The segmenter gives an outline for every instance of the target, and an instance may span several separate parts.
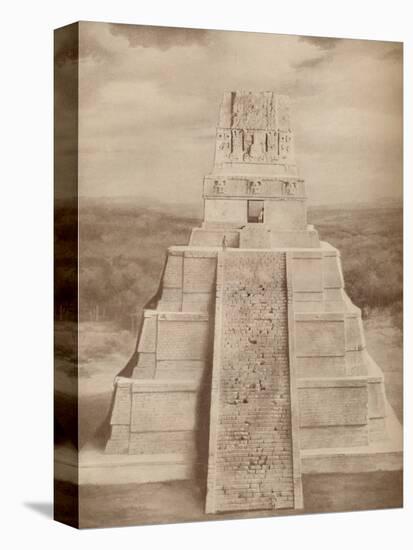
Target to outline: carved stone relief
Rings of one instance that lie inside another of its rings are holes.
[[[266,130],[259,129],[251,130],[232,128],[232,129],[220,129],[217,134],[217,157],[220,161],[239,162],[258,162],[273,163],[290,158],[292,151],[292,136],[288,131]]]
[[[297,186],[296,182],[292,181],[287,181],[282,183],[282,191],[284,195],[296,195],[297,193]]]
[[[247,185],[248,193],[251,195],[255,195],[261,193],[262,189],[262,182],[260,181],[255,180],[251,181],[248,181]]]
[[[226,181],[224,180],[215,180],[213,190],[215,194],[224,194],[225,190]]]

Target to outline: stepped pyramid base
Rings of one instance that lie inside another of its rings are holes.
[[[258,252],[239,249],[228,249],[223,252],[220,247],[188,247],[169,248],[163,279],[162,293],[156,309],[145,311],[139,342],[139,355],[131,377],[118,377],[112,417],[112,434],[107,444],[105,454],[89,449],[81,452],[81,483],[137,483],[189,479],[205,476],[208,463],[208,446],[204,436],[199,438],[202,415],[209,431],[209,401],[199,403],[201,398],[211,394],[211,374],[214,362],[210,352],[216,340],[217,323],[214,308],[217,301],[215,285],[219,257],[239,256]],[[350,301],[343,291],[339,253],[325,242],[318,249],[262,249],[257,253],[265,255],[284,254],[289,265],[290,306],[294,319],[292,327],[295,337],[300,332],[300,343],[293,351],[298,399],[305,414],[297,439],[300,443],[299,459],[302,474],[369,472],[402,469],[401,427],[386,399],[382,373],[365,349],[360,312]],[[337,401],[327,410],[318,407],[322,391]],[[332,425],[327,417],[338,408],[343,426]],[[323,335],[317,346],[327,346],[325,353],[314,351],[314,340],[317,334]],[[320,442],[314,449],[314,441]]]
[[[402,427],[391,406],[387,402],[386,413],[387,437],[381,441],[372,442],[368,445],[357,447],[307,449],[301,451],[301,468],[302,474],[309,474],[336,473],[345,474],[381,471],[401,471],[403,467],[403,436]]]

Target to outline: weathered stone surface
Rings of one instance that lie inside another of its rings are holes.
[[[289,364],[287,293],[285,254],[272,252],[246,252],[242,254],[223,254],[219,260],[213,378],[208,476],[207,511],[246,510],[265,508],[287,508],[295,506],[294,466],[291,421],[290,373]]]
[[[156,336],[157,328],[157,321],[155,317],[148,318],[144,318],[142,330],[139,342],[138,349],[139,352],[154,353],[156,349],[156,345],[157,335]]]
[[[300,427],[359,425],[367,424],[368,420],[368,404],[367,385],[366,381],[357,386],[354,381],[349,381],[351,385],[347,385],[342,381],[330,385],[322,386],[322,381],[313,380],[313,387],[302,387],[302,382],[300,382],[298,393],[299,397],[300,421]]]
[[[368,386],[368,391],[369,419],[384,418],[386,414],[385,405],[384,380],[382,379],[377,381],[369,381]]]
[[[330,319],[324,314],[302,314],[296,314],[296,338],[297,344],[296,351],[298,356],[305,357],[314,357],[325,356],[329,357],[340,356],[344,356],[345,352],[344,318],[338,319]]]
[[[340,448],[364,446],[368,444],[369,440],[369,433],[367,425],[357,426],[359,425],[348,425],[346,426],[328,426],[302,427],[300,430],[300,443],[301,449],[334,448]]]
[[[183,294],[182,309],[185,312],[192,312],[197,311],[202,312],[206,312],[210,311],[213,306],[215,299],[215,293],[199,292],[200,293],[191,292]]]
[[[345,356],[317,356],[311,357],[305,356],[305,357],[296,357],[297,373],[298,378],[308,378],[312,377],[316,378],[335,377],[341,377],[346,376],[347,372],[346,360]]]
[[[183,282],[184,293],[188,293],[192,292],[197,293],[211,293],[215,287],[216,265],[216,258],[197,258],[185,257],[184,262],[184,284]]]
[[[345,320],[345,331],[346,347],[346,351],[357,351],[365,349],[365,342],[363,328],[361,318],[361,312],[358,311],[357,313],[347,314]]]
[[[196,429],[196,393],[185,391],[171,391],[168,387],[163,391],[141,391],[133,394],[131,417],[131,432],[148,432],[179,431],[192,430]]]
[[[272,92],[259,93],[243,92],[237,92],[225,93],[221,108],[220,119],[216,137],[216,150],[215,161],[216,165],[228,163],[280,165],[284,168],[291,165],[291,170],[285,170],[280,172],[295,174],[294,151],[293,135],[290,123],[289,100],[287,96],[276,95]]]
[[[228,199],[205,199],[205,219],[209,222],[224,222],[235,227],[241,226],[247,223],[247,204],[246,200]]]
[[[159,320],[158,325],[157,359],[162,360],[172,360],[176,359],[191,360],[203,360],[206,356],[208,352],[209,334],[209,324],[205,321],[193,321],[179,320],[173,321]]]
[[[198,360],[199,361],[177,360],[161,360],[157,362],[155,378],[157,379],[178,380],[191,380],[200,382],[205,375],[205,370],[208,364],[204,361]]]
[[[274,231],[284,230],[304,230],[307,226],[305,200],[292,200],[290,198],[287,200],[266,200],[264,208],[265,224],[271,225]]]
[[[325,250],[323,253],[323,264],[324,286],[327,290],[327,288],[344,288],[344,281],[342,272],[339,252],[333,249],[329,251]]]
[[[181,289],[183,285],[183,256],[175,256],[168,252],[167,262],[163,279],[163,288]]]
[[[188,454],[193,460],[196,449],[196,439],[197,433],[193,431],[171,431],[162,433],[156,432],[133,432],[130,436],[129,453],[138,455],[143,454],[170,454],[175,453]]]
[[[129,449],[129,443],[130,431],[129,424],[122,425],[111,425],[111,434],[110,438],[107,443],[105,451],[109,454],[124,454],[128,453]]]
[[[368,423],[369,443],[385,442],[388,438],[386,418],[370,418]]]
[[[239,231],[209,230],[196,228],[192,230],[190,242],[190,246],[203,246],[208,247],[213,246],[222,247],[224,236],[228,247],[235,248],[239,248]]]
[[[139,353],[137,366],[134,369],[132,377],[139,379],[143,379],[152,378],[155,373],[156,361],[156,357],[155,353],[143,353]]]
[[[117,383],[116,387],[115,400],[114,407],[112,412],[111,423],[113,425],[130,425],[131,405],[131,397],[130,384]]]
[[[293,253],[292,257],[293,289],[294,293],[323,293],[323,274],[322,253],[317,251],[312,251],[312,253],[305,252]]]

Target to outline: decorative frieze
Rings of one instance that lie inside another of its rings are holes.
[[[283,163],[294,164],[293,136],[290,130],[286,131],[272,130],[266,130],[258,128],[249,130],[236,128],[218,128],[216,135],[216,151],[215,164],[221,164],[227,162],[260,163],[272,164]]]
[[[293,178],[257,177],[245,176],[213,176],[206,176],[204,180],[204,197],[237,197],[246,197],[258,195],[264,197],[275,197],[281,199],[305,199],[305,188],[303,179]]]
[[[283,195],[296,195],[297,193],[297,183],[294,181],[283,181],[282,184],[282,191]]]

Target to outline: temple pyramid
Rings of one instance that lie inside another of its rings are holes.
[[[144,311],[135,354],[126,369],[116,378],[111,416],[111,433],[106,445],[106,455],[122,455],[116,465],[130,482],[194,478],[205,480],[207,513],[268,509],[301,509],[304,505],[302,476],[311,473],[346,473],[401,469],[402,460],[400,426],[386,398],[382,371],[367,352],[360,309],[353,304],[345,292],[339,251],[319,238],[317,231],[307,223],[305,182],[297,174],[289,97],[269,92],[255,93],[239,91],[224,93],[216,135],[215,161],[212,173],[203,179],[204,219],[201,227],[193,229],[188,246],[169,247],[158,293]]]

